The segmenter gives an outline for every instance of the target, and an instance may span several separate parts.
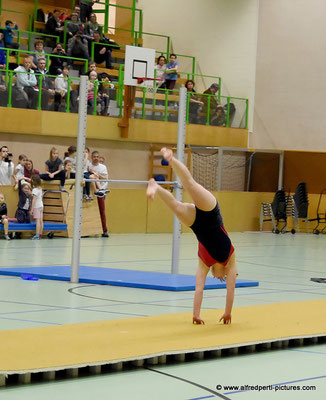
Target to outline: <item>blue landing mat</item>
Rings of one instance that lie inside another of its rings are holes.
[[[174,291],[188,291],[195,290],[195,276],[152,272],[105,268],[84,266],[80,266],[79,275],[79,282],[117,286],[159,290]],[[32,267],[10,268],[0,268],[0,275],[19,276],[22,274],[30,274],[41,279],[57,280],[66,281],[70,281],[70,266],[50,266],[48,267]],[[206,281],[205,289],[217,289],[226,287],[226,283],[210,277]],[[259,282],[255,281],[237,280],[236,287],[243,287],[258,286]]]

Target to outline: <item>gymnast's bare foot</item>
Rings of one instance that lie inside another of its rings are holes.
[[[173,159],[173,152],[172,150],[165,147],[163,147],[160,151],[162,155],[164,158],[165,159],[169,162]]]
[[[149,200],[154,200],[155,195],[158,188],[159,187],[155,180],[152,177],[149,181],[146,194]]]

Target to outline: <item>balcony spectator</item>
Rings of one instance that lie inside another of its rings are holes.
[[[176,60],[177,58],[176,54],[172,53],[170,56],[169,63],[167,63],[166,68],[166,74],[165,83],[166,89],[168,89],[173,90],[175,86],[178,76],[178,68],[179,64]]]
[[[33,69],[37,69],[38,65],[38,60],[41,58],[45,58],[44,44],[42,40],[36,40],[34,44],[34,47],[37,53],[32,55],[32,67]]]
[[[68,41],[68,47],[67,56],[70,57],[89,59],[88,47],[88,43],[86,38],[84,38],[83,32],[84,31],[80,30]],[[72,60],[67,61],[71,64],[72,64]]]
[[[212,117],[210,121],[210,125],[217,126],[225,126],[226,119],[226,115],[224,107],[222,105],[218,105],[220,106],[217,106],[216,110]]]
[[[83,23],[87,23],[85,22],[90,19],[90,16],[93,12],[93,8],[92,8],[94,3],[100,1],[98,0],[80,0],[79,7],[80,5],[80,19]]]
[[[68,66],[64,66],[62,70],[62,74],[58,75],[56,79],[55,80],[55,111],[59,111],[59,108],[62,100],[66,100],[67,99],[68,87],[69,67]],[[77,102],[78,94],[77,90],[73,89],[70,88],[70,111],[73,112],[77,112],[78,104]]]
[[[105,61],[106,68],[111,69],[112,67],[112,59],[111,54],[113,50],[119,50],[120,46],[115,42],[105,37],[101,38],[100,34],[96,31],[93,35],[93,39],[89,43],[90,48],[89,50],[91,55],[92,43],[99,43],[94,45],[94,60],[97,64],[101,64]]]
[[[97,77],[97,73],[95,71],[91,71],[89,76],[88,89],[88,104],[91,113],[93,112],[95,99],[95,88],[97,84],[96,104],[97,103],[96,107],[96,111],[98,115],[102,114],[103,116],[105,108],[105,103],[99,89],[99,85]]]
[[[200,123],[199,122],[199,114],[201,107],[203,103],[199,98],[194,89],[195,83],[193,80],[187,80],[185,84],[187,91],[189,99],[189,123],[196,124]]]
[[[208,99],[210,96],[210,119],[215,115],[217,108],[219,104],[218,98],[219,86],[217,83],[213,83],[208,89],[203,92],[205,96],[202,96],[203,105],[202,110],[203,115],[204,113],[204,118],[206,122],[207,114]]]
[[[159,88],[165,88],[165,84],[166,72],[165,74],[166,66],[166,58],[162,55],[158,57],[157,61],[157,65],[155,65],[154,69],[157,70],[156,73],[156,79],[157,77],[156,86]]]
[[[37,99],[37,93],[34,88],[37,84],[37,80],[35,76],[34,72],[31,68],[32,60],[28,57],[23,60],[23,65],[18,67],[14,70],[17,74],[16,82],[17,94],[20,97],[24,100],[26,104],[24,105],[28,108],[35,108],[36,103]]]
[[[63,48],[61,43],[57,43],[55,47],[53,49],[50,57],[51,63],[49,70],[51,76],[52,75],[57,75],[61,73],[63,68],[64,63],[67,63],[67,59],[60,57],[63,56],[67,56],[67,54]]]
[[[0,185],[11,185],[12,181],[12,177],[15,169],[15,166],[12,160],[12,155],[9,151],[7,146],[3,145],[0,149]]]
[[[17,49],[19,48],[19,44],[16,42],[14,42],[15,35],[15,31],[19,30],[18,29],[18,25],[12,21],[11,20],[7,20],[5,23],[5,28],[3,32],[4,36],[4,43],[6,48]]]
[[[88,22],[85,25],[85,33],[86,37],[88,40],[92,40],[93,39],[93,35],[96,31],[97,32],[102,36],[102,27],[98,24],[96,15],[97,14],[94,13],[90,14],[90,18]]]
[[[70,21],[72,19],[72,14],[75,13],[78,15],[78,20],[80,20],[80,8],[79,6],[75,6],[71,14],[71,15],[67,16],[65,19],[65,20]]]
[[[39,90],[41,90],[41,106],[42,110],[48,110],[49,106],[49,100],[53,100],[55,92],[53,83],[51,79],[48,75],[49,75],[48,71],[46,69],[46,61],[43,57],[38,60],[38,67],[35,71],[36,74],[41,74],[37,76],[37,85]],[[44,76],[43,77],[42,82],[42,88],[41,85],[41,76],[40,75]]]
[[[63,42],[63,32],[64,28],[60,19],[60,10],[56,9],[55,9],[52,14],[48,19],[46,23],[46,33],[52,35],[59,36],[60,40],[60,42]],[[53,42],[53,41],[54,40],[50,41]]]
[[[80,29],[81,21],[80,21],[77,13],[72,13],[71,15],[71,19],[67,24],[67,34],[68,40],[74,36]]]

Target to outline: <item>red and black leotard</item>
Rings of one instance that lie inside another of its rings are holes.
[[[201,210],[196,207],[196,217],[194,222],[190,227],[195,234],[199,242],[198,249],[198,257],[209,267],[217,263],[225,265],[227,264],[234,250],[234,248],[228,235],[223,225],[223,221],[218,202],[212,211],[205,211]]]

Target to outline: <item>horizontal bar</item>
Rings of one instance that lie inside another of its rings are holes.
[[[190,149],[207,150],[216,150],[221,149],[227,151],[237,151],[250,152],[269,153],[278,154],[282,154],[285,152],[280,150],[259,149],[245,148],[229,147],[219,146],[221,147],[211,146],[189,146]]]
[[[149,181],[133,180],[115,180],[97,179],[84,179],[84,182],[105,182],[112,183],[131,184],[144,184],[148,185]],[[156,181],[156,183],[164,185],[175,185],[178,183],[175,181]]]

